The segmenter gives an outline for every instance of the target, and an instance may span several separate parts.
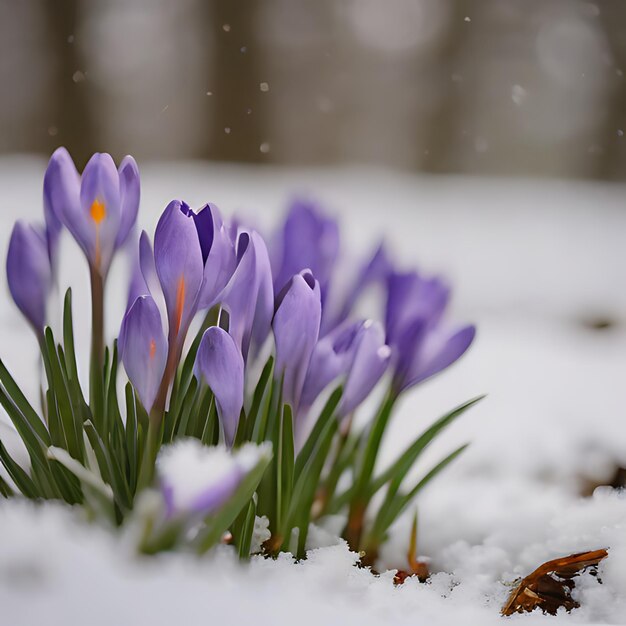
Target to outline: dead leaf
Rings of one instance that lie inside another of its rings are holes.
[[[410,536],[409,546],[407,554],[407,561],[409,566],[409,570],[398,570],[394,578],[394,584],[397,585],[403,584],[407,577],[416,576],[420,582],[424,582],[428,579],[430,574],[427,562],[418,559],[417,554],[417,512],[414,516]]]
[[[593,568],[594,574],[597,570],[597,566],[608,554],[606,549],[584,552],[548,561],[522,580],[510,595],[501,612],[506,616],[516,613],[529,612],[539,607],[544,613],[555,615],[559,607],[564,607],[568,612],[580,605],[570,596],[575,586],[573,578],[589,568]]]

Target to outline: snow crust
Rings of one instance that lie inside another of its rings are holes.
[[[25,503],[0,503],[0,603],[4,624],[37,624],[186,623],[329,624],[502,624],[499,610],[510,589],[505,583],[525,575],[546,560],[583,550],[610,547],[609,557],[600,566],[601,585],[590,575],[580,577],[576,592],[582,608],[553,618],[536,613],[510,619],[527,623],[626,624],[626,496],[600,488],[589,498],[579,496],[584,486],[609,480],[617,465],[626,466],[626,211],[623,206],[624,186],[551,181],[495,180],[412,176],[367,169],[288,170],[200,164],[140,164],[143,184],[140,223],[152,235],[158,214],[169,200],[180,196],[196,207],[210,199],[227,214],[237,213],[265,228],[278,221],[291,193],[312,193],[337,214],[349,252],[346,272],[384,237],[401,263],[448,275],[454,286],[454,314],[459,321],[476,321],[479,335],[470,352],[456,366],[404,398],[383,449],[383,465],[438,416],[471,397],[487,392],[489,396],[460,419],[429,449],[407,484],[454,447],[471,440],[470,448],[419,496],[418,551],[431,559],[432,581],[424,586],[412,580],[394,589],[391,571],[377,578],[354,566],[355,558],[327,527],[310,533],[316,548],[302,564],[285,555],[274,561],[255,558],[248,567],[241,566],[226,546],[200,561],[187,555],[166,555],[151,560],[134,558],[127,540],[114,540],[106,531],[79,523],[72,512],[55,505],[37,508]],[[0,159],[0,257],[4,258],[11,225],[16,218],[40,219],[43,161],[24,157]],[[6,293],[0,301],[0,355],[33,400],[37,399],[37,346]],[[61,274],[74,288],[77,345],[88,346],[89,307],[86,270],[76,245],[65,235]],[[380,568],[405,567],[411,511],[396,524],[381,555]],[[117,333],[126,292],[111,287],[107,293],[108,333]],[[18,456],[20,447],[4,414],[0,414],[0,436]],[[112,286],[125,269],[122,259],[113,267]],[[590,328],[594,320],[613,322],[603,331]],[[81,355],[84,374],[88,354]]]

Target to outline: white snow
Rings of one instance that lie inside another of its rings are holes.
[[[228,214],[235,211],[263,227],[277,223],[291,193],[312,193],[340,216],[343,237],[353,257],[361,257],[384,236],[403,264],[449,275],[455,287],[454,314],[459,321],[476,321],[480,333],[470,353],[452,369],[406,396],[400,407],[383,450],[383,463],[444,411],[484,391],[489,395],[433,445],[409,481],[461,442],[473,442],[465,454],[419,497],[419,552],[432,559],[433,580],[424,586],[412,580],[394,589],[391,572],[377,578],[353,566],[355,558],[326,531],[317,528],[311,536],[320,547],[297,565],[286,555],[275,561],[258,558],[243,568],[226,547],[199,561],[187,555],[166,555],[153,560],[133,558],[125,541],[116,541],[103,531],[74,521],[70,513],[57,506],[34,508],[26,503],[0,503],[0,604],[4,621],[11,624],[53,624],[170,623],[347,624],[496,624],[511,581],[526,574],[546,560],[581,550],[609,547],[611,552],[600,568],[601,584],[586,574],[575,591],[582,608],[555,618],[535,614],[511,618],[526,623],[626,623],[626,496],[600,489],[590,499],[578,496],[583,482],[607,480],[617,464],[626,465],[626,215],[623,186],[559,181],[492,180],[412,176],[359,168],[298,170],[200,164],[140,164],[143,180],[141,223],[152,234],[158,213],[172,197],[183,197],[195,207],[211,199]],[[11,225],[16,218],[40,219],[43,161],[27,158],[1,159],[0,257],[4,258]],[[7,295],[0,302],[0,355],[35,402],[39,375],[36,344]],[[73,285],[78,342],[86,347],[89,316],[87,273],[76,246],[65,236],[61,275]],[[404,568],[410,522],[409,513],[393,528],[380,564]],[[126,295],[114,282],[124,269],[118,262],[107,295],[109,334],[116,334]],[[614,326],[604,331],[592,330],[587,321],[610,319]],[[12,445],[10,428],[0,421],[0,436]]]
[[[271,446],[268,442],[261,445],[247,444],[234,451],[223,445],[212,447],[203,446],[198,439],[185,438],[162,448],[157,459],[157,468],[160,479],[171,491],[173,500],[172,504],[175,510],[180,511],[192,510],[196,502],[204,495],[217,488],[226,481],[235,489],[240,480],[258,464],[263,457],[271,455]]]

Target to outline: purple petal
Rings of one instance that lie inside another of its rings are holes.
[[[339,415],[347,415],[356,409],[366,398],[385,372],[390,361],[391,349],[384,343],[385,335],[381,324],[377,322],[366,321],[362,325],[354,343],[353,355],[338,411]]]
[[[156,270],[166,302],[171,336],[177,336],[182,330],[183,334],[196,311],[198,296],[203,278],[203,266],[201,249],[193,217],[187,213],[188,206],[175,199],[166,208],[157,225],[154,240],[154,257]]]
[[[49,238],[51,259],[55,256],[59,236],[62,224],[67,222],[67,215],[74,215],[80,211],[80,177],[71,157],[65,148],[59,147],[50,158],[44,177],[43,189],[44,205],[44,212]]]
[[[388,277],[393,273],[393,266],[382,243],[381,243],[371,258],[360,269],[354,281],[347,291],[347,294],[336,317],[332,319],[324,312],[325,317],[322,324],[326,331],[347,319],[355,307],[359,299],[365,290],[369,287],[376,284],[386,284]]]
[[[119,228],[116,239],[116,247],[123,245],[131,231],[136,221],[140,199],[140,180],[138,168],[134,159],[130,156],[126,156],[122,161],[119,168],[120,202],[121,214]]]
[[[411,367],[406,373],[405,379],[401,383],[400,390],[404,390],[438,373],[449,366],[461,357],[467,350],[473,341],[476,331],[474,326],[470,325],[453,331],[439,328],[428,333],[424,338],[415,356]]]
[[[388,343],[396,345],[406,328],[418,318],[426,320],[429,326],[435,326],[441,318],[449,299],[449,287],[438,277],[424,279],[415,272],[393,273],[388,277],[388,294],[386,310],[386,333]]]
[[[204,279],[199,298],[198,309],[207,309],[213,306],[219,299],[224,289],[234,273],[237,262],[234,247],[228,232],[223,224],[218,208],[212,204],[208,204],[194,216],[204,262]]]
[[[110,155],[103,153],[96,153],[90,159],[83,172],[81,182],[79,211],[72,215],[66,214],[66,225],[83,249],[91,265],[104,276],[107,272],[114,252],[120,223],[120,185],[118,172]]]
[[[256,349],[261,347],[270,333],[272,320],[274,313],[274,294],[270,261],[268,251],[264,241],[257,233],[253,233],[256,258],[256,263],[258,286],[258,292],[253,324],[252,331],[252,336],[254,343]]]
[[[301,393],[311,358],[319,333],[321,314],[320,286],[307,269],[292,277],[277,299],[277,309],[273,322],[273,328],[276,346],[276,364],[275,371],[278,378],[284,375],[283,396],[284,402],[291,405],[295,413],[298,409]]]
[[[317,343],[312,354],[301,397],[300,406],[302,410],[310,407],[324,388],[340,376],[345,374],[353,357],[352,350],[355,338],[362,324],[360,321],[355,323],[344,323],[322,338]]]
[[[9,289],[16,305],[37,331],[42,331],[46,320],[46,303],[52,280],[52,275],[47,241],[44,235],[38,230],[32,226],[19,221],[14,225],[9,244],[7,258],[7,276]]]
[[[241,347],[245,359],[247,355],[251,338],[253,325],[256,317],[258,328],[267,322],[268,311],[263,308],[267,306],[265,299],[259,306],[259,314],[257,318],[257,304],[259,297],[266,298],[267,294],[259,292],[267,280],[268,265],[266,247],[260,235],[253,231],[249,233],[244,231],[240,233],[236,249],[238,264],[229,283],[226,287],[222,299],[222,306],[228,311],[230,318],[229,331],[236,343]]]
[[[323,301],[325,299],[331,276],[339,251],[339,233],[336,221],[325,217],[313,203],[301,200],[293,202],[285,222],[278,246],[278,261],[275,266],[274,286],[275,294],[280,291],[293,275],[307,268],[311,270],[319,282]]]
[[[221,328],[214,326],[207,329],[202,337],[197,356],[197,367],[215,396],[219,418],[223,426],[226,442],[230,447],[233,443],[243,403],[244,383],[244,362],[241,352],[230,335]]]
[[[128,378],[136,390],[146,411],[150,411],[156,397],[166,364],[168,345],[162,326],[160,314],[157,306],[152,297],[145,295],[136,299],[124,318],[118,341],[119,350]]]

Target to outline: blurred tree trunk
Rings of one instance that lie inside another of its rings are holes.
[[[605,114],[604,135],[601,139],[602,154],[603,158],[599,160],[598,168],[595,173],[598,177],[613,180],[626,180],[626,38],[624,34],[626,19],[626,2],[605,2],[599,6],[599,16],[606,34],[607,41],[613,57],[615,69],[611,76],[610,97]]]
[[[210,51],[209,63],[213,66],[214,84],[211,96],[214,100],[211,115],[211,130],[203,157],[218,160],[256,162],[263,157],[261,151],[263,119],[261,83],[263,79],[260,75],[258,65],[260,57],[255,29],[258,0],[214,0],[205,5],[205,18],[210,28],[214,30],[216,44]]]
[[[78,39],[81,4],[81,0],[57,0],[45,3],[46,16],[49,26],[51,52],[55,56],[58,66],[52,102],[45,105],[52,109],[51,115],[57,132],[49,137],[49,152],[61,145],[65,146],[70,151],[79,169],[84,165],[95,148],[94,143],[93,120],[88,97],[89,84],[86,80],[84,61]]]

